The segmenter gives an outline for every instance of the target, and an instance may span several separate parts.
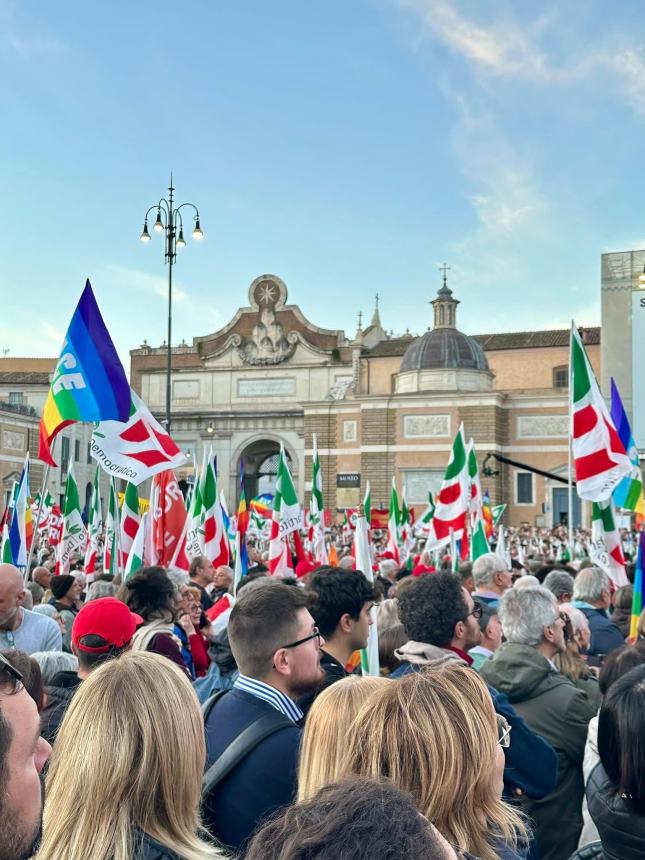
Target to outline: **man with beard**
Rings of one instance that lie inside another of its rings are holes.
[[[482,608],[462,586],[459,577],[451,572],[422,576],[407,587],[398,599],[399,617],[410,640],[393,653],[403,664],[389,676],[394,679],[414,671],[430,671],[436,666],[447,661],[457,661],[472,667],[473,659],[467,652],[481,642],[482,635],[479,624]],[[524,794],[539,798],[552,791],[556,784],[557,772],[556,754],[550,745],[531,730],[503,693],[491,686],[491,678],[487,675],[489,690],[497,714],[509,724],[512,730],[512,744],[504,749],[506,765],[504,774],[506,797],[515,797]]]
[[[40,773],[51,752],[51,747],[40,735],[40,724],[36,705],[22,685],[22,675],[0,653],[0,860],[25,860],[34,854],[39,837],[42,803]]]
[[[325,678],[320,663],[322,638],[308,609],[314,597],[295,585],[265,578],[245,586],[232,610],[228,626],[230,646],[240,673],[232,690],[210,700],[205,706],[207,769],[204,780],[206,824],[219,841],[237,851],[243,847],[255,828],[278,808],[291,802],[295,793],[297,761],[301,730],[298,724],[303,715],[296,703],[299,696],[315,688]]]
[[[41,651],[60,651],[62,647],[62,635],[59,625],[51,618],[23,608],[22,603],[26,592],[22,576],[15,566],[5,563],[0,565],[0,650],[17,649],[29,654]]]

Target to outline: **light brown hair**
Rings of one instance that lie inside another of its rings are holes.
[[[494,783],[494,762],[498,740],[496,716],[488,689],[476,672],[454,661],[439,667],[408,675],[397,681],[391,681],[364,704],[353,723],[348,752],[348,773],[377,778],[389,777],[398,787],[412,794],[419,811],[431,821],[448,841],[486,860],[496,860],[498,855],[488,837],[491,833],[508,844],[516,846],[518,834],[524,838],[526,833],[521,817],[501,800],[498,787]]]
[[[307,717],[300,750],[298,777],[298,803],[310,799],[323,787],[337,781],[346,770],[348,743],[351,724],[362,706],[373,694],[392,682],[384,678],[350,676],[331,685],[321,692],[314,701]]]
[[[78,689],[61,724],[47,774],[42,843],[36,857],[40,860],[128,860],[137,854],[135,827],[188,860],[202,860],[224,856],[197,836],[200,824],[198,815],[205,751],[203,723],[198,701],[185,674],[167,658],[150,652],[130,652],[94,670]]]
[[[232,609],[228,626],[228,633],[231,650],[241,674],[256,678],[263,678],[271,669],[274,654],[278,649],[296,638],[298,627],[298,611],[311,605],[313,601],[313,594],[293,585],[288,585],[278,580],[265,578],[248,585],[240,595]]]

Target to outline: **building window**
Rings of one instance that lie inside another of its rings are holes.
[[[528,472],[516,472],[516,503],[519,505],[534,505],[534,477],[532,473]]]
[[[357,442],[357,420],[343,420],[343,442]]]
[[[16,406],[20,406],[24,404],[24,396],[23,392],[9,392],[9,404]]]
[[[91,464],[92,463],[91,450],[91,444],[89,441],[87,444],[86,462],[87,464]]]
[[[75,462],[79,462],[80,458],[80,440],[76,439],[74,443],[74,460]]]
[[[66,470],[68,466],[70,455],[70,439],[64,435],[61,439],[61,467]]]
[[[553,387],[559,389],[567,389],[569,383],[568,378],[569,374],[568,370],[568,366],[555,367],[553,371]]]

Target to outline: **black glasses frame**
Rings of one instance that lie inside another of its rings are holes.
[[[22,673],[13,666],[9,660],[0,653],[0,669],[6,672],[15,682],[19,683],[23,683],[23,677]]]
[[[472,615],[477,621],[481,618],[483,614],[483,607],[479,604],[476,603],[474,609],[470,612],[469,612],[467,617]]]
[[[309,635],[293,642],[285,645],[280,646],[280,648],[288,649],[296,647],[315,638],[321,639],[321,634],[318,628],[314,626],[313,632]]]

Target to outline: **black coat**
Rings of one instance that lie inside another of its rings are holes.
[[[171,850],[136,828],[133,836],[134,842],[134,849],[133,860],[183,860],[182,856]]]
[[[48,698],[48,702],[41,715],[41,734],[48,742],[53,744],[61,722],[70,703],[79,686],[82,682],[75,672],[67,671],[57,672],[52,679],[52,683],[44,688]]]
[[[316,697],[325,689],[332,684],[348,676],[347,672],[342,664],[332,656],[323,650],[321,652],[320,667],[325,671],[325,676],[318,686],[315,690],[302,695],[297,701],[298,706],[306,717]]]
[[[598,764],[591,773],[586,790],[589,812],[598,830],[602,843],[605,860],[641,860],[645,855],[645,816],[631,811],[621,793],[611,784],[602,764]]]

